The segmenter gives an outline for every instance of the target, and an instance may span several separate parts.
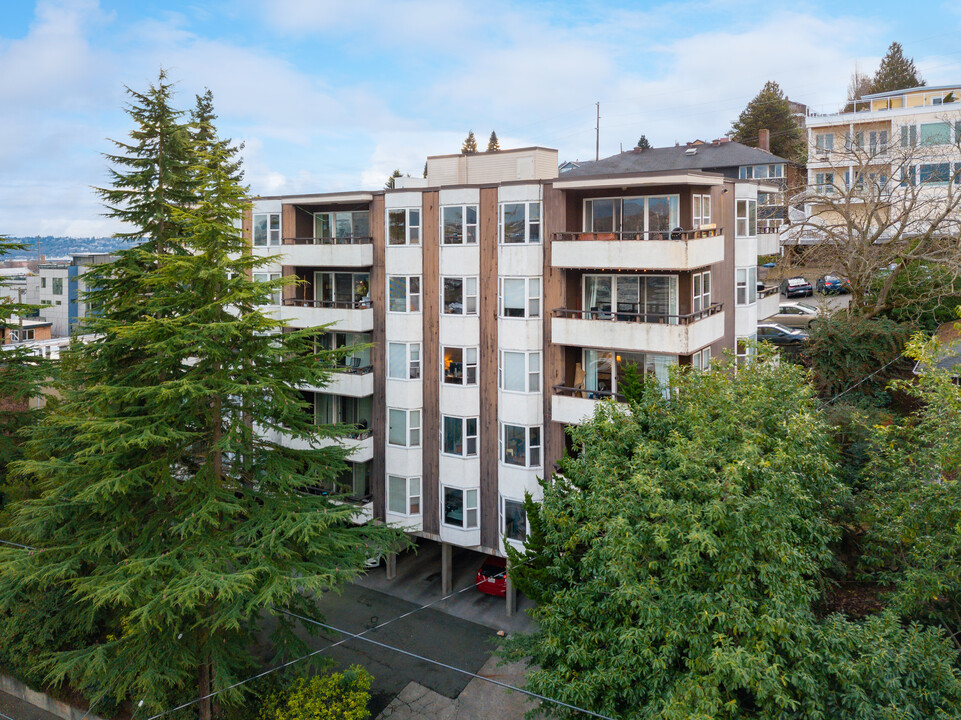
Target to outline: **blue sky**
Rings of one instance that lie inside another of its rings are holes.
[[[426,155],[456,152],[470,128],[483,146],[493,128],[503,147],[541,145],[558,148],[561,159],[593,158],[595,100],[601,103],[601,153],[606,156],[633,145],[642,132],[657,146],[721,136],[767,79],[777,80],[789,96],[825,113],[839,109],[855,64],[871,73],[892,40],[900,41],[930,84],[961,82],[961,4],[954,2],[757,2],[748,0],[673,2],[521,2],[441,0],[377,1],[234,0],[202,3],[94,0],[5,0],[0,15],[0,234],[100,235],[118,230],[104,217],[91,187],[106,183],[108,138],[122,139],[132,126],[122,111],[125,85],[143,90],[163,66],[177,83],[179,105],[189,109],[196,93],[211,87],[223,135],[244,141],[247,179],[254,194],[272,194],[380,187],[393,168],[419,175]]]

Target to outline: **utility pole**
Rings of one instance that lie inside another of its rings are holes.
[[[595,161],[599,160],[599,122],[600,118],[599,109],[599,100],[596,104],[596,154]]]

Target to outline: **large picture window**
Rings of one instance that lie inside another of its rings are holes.
[[[416,380],[421,378],[421,343],[389,342],[388,347],[388,377],[392,379],[407,380]]]
[[[280,213],[257,213],[252,216],[253,224],[253,242],[254,246],[272,246],[281,244],[281,217]]]
[[[405,447],[421,447],[421,410],[396,409],[388,409],[388,444]]]
[[[421,479],[417,477],[407,477],[388,475],[387,490],[387,506],[388,512],[412,516],[421,514]]]
[[[478,417],[468,418],[443,416],[443,452],[448,455],[467,457],[477,456],[478,447]]]
[[[446,245],[476,244],[478,231],[478,211],[476,205],[464,205],[462,206],[445,206],[441,208],[441,243]]]
[[[584,232],[617,233],[635,234],[651,239],[669,239],[671,230],[679,225],[679,196],[674,195],[610,198],[586,200],[584,206]]]
[[[478,307],[478,277],[444,277],[442,281],[442,309],[444,314],[465,315],[476,315]]]
[[[369,210],[356,210],[354,211],[342,211],[320,212],[314,214],[314,236],[317,240],[328,243],[348,243],[353,239],[366,239],[370,237]]]
[[[677,276],[622,275],[584,275],[583,308],[589,312],[589,317],[593,319],[608,319],[674,324],[678,322],[678,285]]]
[[[639,375],[653,375],[666,388],[669,381],[669,368],[679,362],[676,355],[668,355],[608,350],[584,349],[583,354],[583,386],[590,398],[596,393],[602,396],[620,393],[619,384],[630,366]]]
[[[499,207],[499,232],[500,242],[508,244],[527,243],[535,243],[540,242],[540,202],[530,202],[528,203],[502,203]]]
[[[479,514],[478,505],[479,490],[473,489],[463,490],[444,486],[444,512],[443,519],[445,525],[466,529],[470,529],[478,527]]]
[[[414,208],[407,209],[394,209],[388,210],[388,245],[420,245],[420,223],[421,210]]]
[[[500,277],[500,316],[507,318],[535,318],[540,317],[541,299],[541,280],[537,277]]]
[[[388,277],[388,311],[393,312],[409,312],[413,313],[420,312],[421,308],[420,300],[421,294],[420,276],[411,276],[393,275]]]
[[[513,392],[533,393],[540,392],[541,364],[541,353],[537,351],[530,352],[502,350],[499,355],[500,360],[499,367],[499,385],[502,390]]]
[[[477,385],[477,365],[478,349],[474,347],[463,348],[459,347],[445,347],[443,349],[443,375],[445,384],[460,385]]]
[[[521,426],[506,424],[502,424],[500,441],[501,449],[500,455],[504,464],[521,467],[528,467],[532,468],[541,466],[541,426]]]
[[[331,272],[323,272],[319,271],[314,273],[314,300],[324,305],[335,306],[352,305],[358,303],[369,303],[369,273]]]

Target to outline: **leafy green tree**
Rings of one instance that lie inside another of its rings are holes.
[[[399,169],[395,169],[385,184],[385,189],[394,189],[395,185],[395,179],[403,176]]]
[[[150,236],[146,243],[120,252],[118,261],[102,266],[92,298],[102,309],[88,324],[99,339],[71,350],[59,389],[61,404],[30,432],[26,459],[16,465],[17,475],[42,489],[42,496],[20,502],[6,531],[13,540],[40,549],[30,552],[9,547],[0,550],[0,611],[8,611],[22,594],[64,587],[78,606],[63,610],[57,621],[87,627],[98,613],[107,616],[96,642],[40,656],[38,663],[52,683],[66,680],[97,698],[140,698],[153,711],[218,690],[223,707],[240,704],[247,686],[231,687],[254,662],[249,653],[266,618],[284,606],[314,615],[311,596],[337,588],[362,572],[365,558],[392,545],[401,535],[385,527],[355,525],[356,509],[308,490],[331,485],[344,467],[345,449],[328,443],[346,432],[341,426],[316,426],[297,387],[326,385],[332,358],[312,350],[317,328],[293,331],[259,309],[283,281],[254,282],[251,273],[272,260],[252,255],[238,229],[247,199],[230,152],[211,136],[201,144],[169,103],[169,86],[162,83],[135,97],[133,140],[114,177],[112,213],[129,217],[132,237]],[[272,638],[280,656],[307,649],[285,616],[276,617]],[[199,704],[201,720],[212,716],[209,698]]]
[[[652,146],[646,137],[647,136],[642,134],[636,145],[637,149],[645,150],[646,149],[651,149]]]
[[[591,421],[570,431],[577,455],[562,461],[560,474],[542,484],[543,502],[526,504],[531,530],[529,554],[510,552],[516,585],[537,603],[535,632],[509,640],[511,656],[531,658],[528,689],[619,718],[719,718],[780,717],[786,708],[813,707],[817,661],[811,605],[819,593],[816,578],[831,561],[830,545],[837,533],[829,520],[831,508],[843,491],[836,482],[827,428],[818,416],[802,369],[763,360],[731,372],[678,372],[668,399],[655,381],[648,381],[629,411],[604,403]]]
[[[496,152],[501,150],[500,144],[496,134],[493,130],[489,139],[487,150],[489,152]]]
[[[471,130],[465,139],[462,145],[461,152],[463,154],[473,154],[477,152],[477,142],[473,131]]]
[[[372,678],[362,667],[354,665],[343,672],[298,679],[288,690],[269,695],[263,704],[260,715],[261,720],[366,720],[371,716],[368,708]]]
[[[789,160],[799,160],[803,156],[805,148],[805,138],[791,110],[790,104],[778,84],[773,81],[768,81],[757,95],[750,101],[737,120],[732,125],[732,137],[735,141],[754,147],[758,146],[760,130],[765,129],[770,131],[770,151],[774,154]]]
[[[927,84],[917,71],[913,59],[905,57],[901,44],[893,41],[881,62],[873,78],[871,92],[880,93],[923,86]]]

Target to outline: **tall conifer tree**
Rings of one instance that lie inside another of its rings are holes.
[[[345,428],[316,425],[297,387],[326,385],[331,356],[313,351],[317,329],[292,330],[260,310],[283,281],[254,282],[251,273],[272,260],[251,254],[237,227],[247,201],[231,148],[217,139],[210,108],[188,129],[169,105],[169,86],[162,81],[130,108],[136,127],[119,167],[134,167],[133,173],[114,172],[112,213],[129,216],[131,237],[150,237],[144,244],[120,252],[118,262],[102,266],[92,298],[103,310],[88,326],[100,339],[70,352],[60,407],[33,430],[19,474],[42,487],[43,496],[18,505],[11,538],[41,551],[0,550],[0,610],[24,591],[64,586],[76,598],[87,623],[99,612],[108,618],[99,641],[42,658],[52,681],[67,679],[94,696],[142,700],[153,711],[219,691],[218,704],[237,705],[249,687],[227,689],[253,664],[249,654],[265,616],[282,607],[315,616],[311,596],[339,587],[363,571],[365,557],[392,547],[400,535],[384,527],[356,525],[356,508],[307,491],[332,485],[345,466],[346,449],[334,443]],[[273,636],[279,655],[306,650],[286,616],[279,616]],[[211,717],[211,699],[199,702],[201,720]]]
[[[758,146],[761,128],[770,131],[770,151],[774,154],[790,160],[799,159],[803,154],[805,143],[803,134],[791,110],[791,106],[777,82],[769,81],[749,103],[736,121],[732,125],[732,138],[736,141],[754,147]]]
[[[905,57],[901,44],[897,42],[892,42],[885,56],[882,60],[874,77],[871,92],[876,93],[886,92],[924,86],[926,83],[918,72],[912,59]]]

